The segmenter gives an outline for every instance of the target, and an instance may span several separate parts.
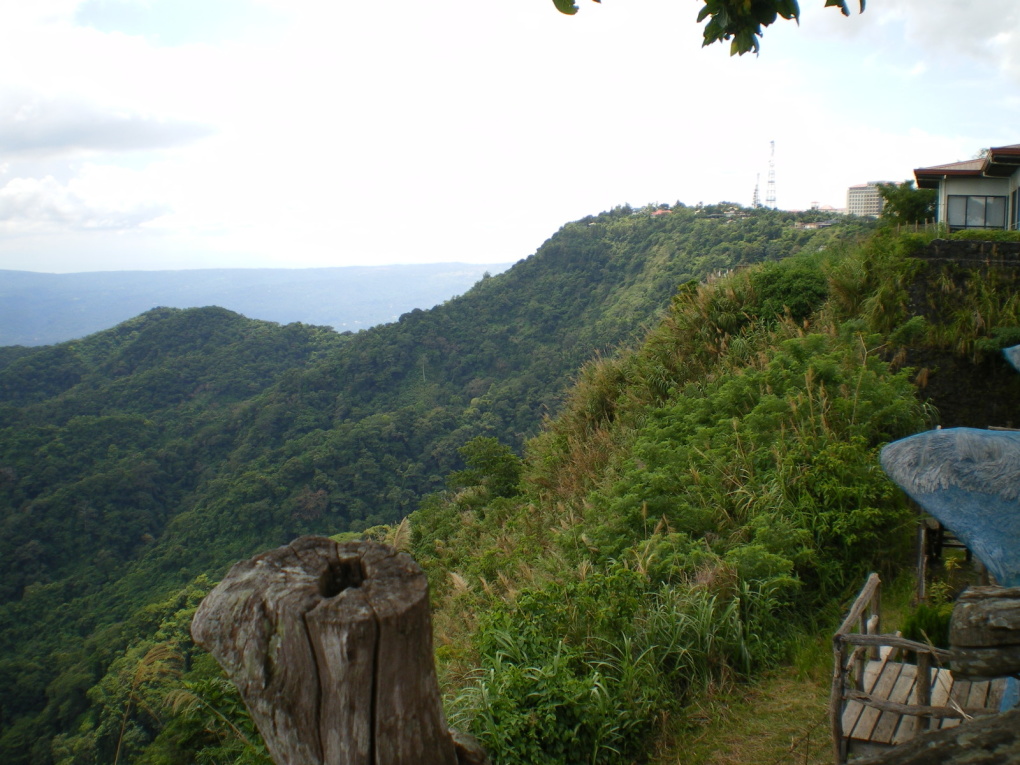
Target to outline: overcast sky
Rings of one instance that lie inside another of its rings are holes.
[[[917,166],[969,159],[983,147],[1020,143],[1020,4],[1013,0],[869,0],[866,12],[846,19],[819,0],[801,0],[802,23],[780,22],[766,30],[760,55],[730,58],[724,46],[700,47],[699,0],[581,0],[577,16],[562,16],[548,0],[0,0],[0,268],[51,272],[219,267],[306,267],[446,261],[507,262],[528,256],[563,223],[622,204],[750,202],[758,176],[764,199],[771,141],[775,141],[776,202],[784,209],[845,205],[846,186],[871,180],[905,180]]]

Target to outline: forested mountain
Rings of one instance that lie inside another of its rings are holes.
[[[422,495],[443,489],[446,476],[495,442],[520,450],[545,416],[558,412],[567,382],[585,362],[636,340],[661,321],[679,287],[685,296],[726,269],[841,246],[862,234],[854,222],[814,231],[795,226],[811,215],[679,206],[667,215],[621,208],[566,225],[531,257],[435,309],[404,314],[398,322],[351,335],[321,327],[250,320],[220,308],[153,310],[103,333],[45,348],[0,348],[0,676],[6,689],[0,707],[0,759],[7,763],[98,762],[122,761],[191,763],[194,747],[217,738],[192,719],[194,742],[178,730],[174,739],[145,695],[164,669],[175,676],[205,667],[184,648],[185,613],[213,577],[234,561],[303,533],[336,534],[395,522],[417,508]],[[753,277],[768,316],[808,317],[828,293],[818,269],[796,267],[773,295],[770,278]],[[747,314],[736,304],[728,308],[732,330],[706,322],[708,345],[743,331]],[[183,652],[172,667],[146,653],[156,632]],[[597,448],[601,435],[580,432],[562,442],[565,449]],[[181,752],[157,754],[146,746],[164,733]],[[545,469],[554,483],[578,468],[553,469],[560,457],[549,453]],[[592,417],[619,404],[594,399]],[[439,525],[420,532],[433,541],[442,535]],[[206,704],[215,683],[204,675]],[[471,468],[452,481],[471,482]],[[144,721],[132,714],[150,705]],[[629,372],[612,373],[621,385]]]
[[[338,331],[354,331],[395,320],[401,314],[416,308],[429,308],[466,291],[487,273],[501,273],[509,264],[490,265],[449,263],[384,266],[293,269],[211,269],[168,271],[133,271],[56,274],[0,270],[0,345],[40,346],[80,338],[112,327],[155,307],[223,307],[252,318],[283,323],[298,322],[332,327]]]

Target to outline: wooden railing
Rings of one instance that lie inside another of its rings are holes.
[[[854,603],[849,613],[833,637],[834,666],[829,713],[832,732],[835,762],[839,765],[846,762],[848,742],[843,729],[843,714],[846,701],[853,701],[885,711],[921,717],[926,727],[931,719],[951,717],[961,718],[966,715],[959,709],[931,706],[931,669],[934,661],[940,664],[948,663],[950,652],[895,635],[880,633],[881,580],[877,574],[872,573]],[[865,688],[865,671],[869,660],[883,658],[891,660],[899,650],[916,653],[917,671],[917,682],[912,698],[913,704],[897,703],[871,695]]]

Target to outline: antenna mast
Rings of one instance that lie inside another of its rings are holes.
[[[770,156],[765,206],[771,209],[777,209],[776,200],[776,186],[775,177],[774,154],[775,141],[770,141],[771,151]]]
[[[759,172],[756,176],[756,180],[751,207],[755,209],[761,207],[759,192],[760,174]]]

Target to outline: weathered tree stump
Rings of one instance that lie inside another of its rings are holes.
[[[1020,673],[1020,587],[972,587],[963,592],[955,604],[950,625],[950,642],[953,654],[952,665],[954,677],[969,679],[983,679],[1001,677]]]
[[[469,742],[455,744],[444,718],[433,661],[431,626],[426,577],[413,558],[372,541],[340,544],[326,538],[302,537],[288,545],[237,564],[199,606],[191,627],[194,639],[213,654],[239,689],[277,765],[447,765],[484,760],[484,754]]]

